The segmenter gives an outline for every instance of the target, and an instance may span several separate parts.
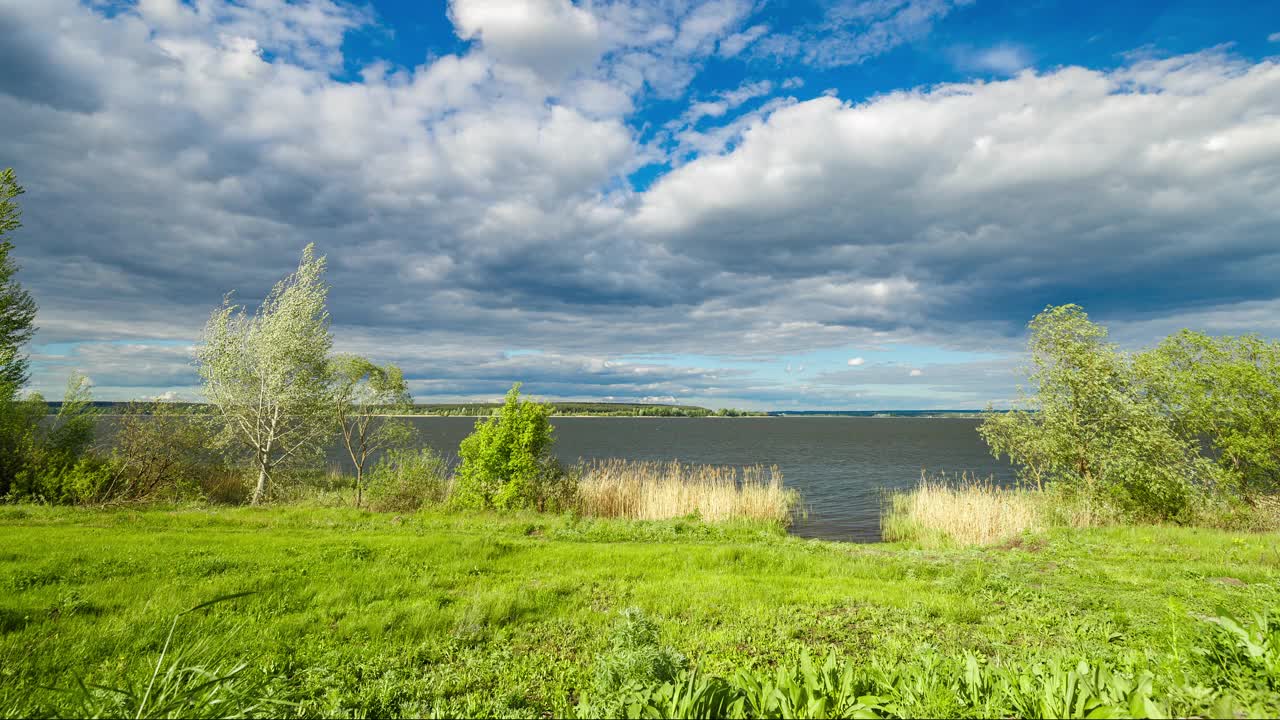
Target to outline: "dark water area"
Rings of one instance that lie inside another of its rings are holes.
[[[690,464],[779,465],[786,485],[801,491],[809,516],[798,520],[791,531],[800,536],[845,541],[872,542],[880,540],[879,517],[883,490],[908,488],[917,482],[923,469],[930,473],[977,473],[981,478],[993,475],[999,482],[1013,479],[1009,463],[994,460],[976,431],[979,420],[968,418],[768,417],[734,418],[553,417],[556,433],[556,453],[565,464],[581,459],[679,460]],[[459,443],[473,428],[475,419],[459,417],[412,417],[423,441],[447,457],[455,457]]]

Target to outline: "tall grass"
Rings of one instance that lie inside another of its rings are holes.
[[[799,492],[783,486],[782,474],[777,466],[720,466],[610,459],[582,463],[577,467],[579,508],[581,513],[590,516],[656,520],[696,515],[706,521],[737,519],[763,520],[789,524],[799,505]]]
[[[1004,487],[992,481],[963,474],[957,478],[942,476],[928,477],[922,472],[921,481],[911,490],[894,492],[889,495],[881,520],[882,534],[885,540],[913,540],[931,543],[953,542],[964,545],[989,545],[1007,541],[1029,531],[1036,532],[1051,526],[1085,527],[1100,524],[1107,518],[1100,508],[1047,492],[1023,487]]]

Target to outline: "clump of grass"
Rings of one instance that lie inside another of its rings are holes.
[[[944,476],[927,477],[923,472],[920,481],[912,490],[891,493],[881,520],[882,534],[886,541],[913,540],[931,544],[991,545],[1007,541],[1028,532],[1038,532],[1053,526],[1086,527],[1101,524],[1104,514],[1096,507],[1047,492],[1021,487],[1007,487],[997,484],[990,478],[984,480],[964,474],[955,479]]]
[[[648,462],[613,459],[580,464],[577,470],[579,479],[578,498],[580,512],[587,516],[656,520],[693,516],[712,522],[736,519],[751,519],[789,524],[799,505],[799,493],[782,485],[782,474],[777,466],[721,466],[686,464],[678,462]]]

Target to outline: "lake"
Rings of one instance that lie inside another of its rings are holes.
[[[788,486],[799,489],[810,512],[793,526],[792,532],[799,536],[848,541],[871,542],[880,540],[879,517],[882,489],[910,487],[918,481],[922,469],[950,474],[964,471],[1009,482],[1013,474],[1009,463],[993,459],[975,429],[980,421],[970,418],[765,417],[723,418],[556,417],[552,421],[556,428],[556,453],[565,464],[584,459],[678,460],[690,463],[747,465],[751,464],[778,465]],[[472,430],[476,419],[460,417],[412,417],[424,443],[453,458],[461,440]]]

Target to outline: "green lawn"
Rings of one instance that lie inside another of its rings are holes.
[[[832,649],[857,662],[912,663],[929,654],[958,655],[966,650],[999,663],[1025,663],[1055,653],[1106,661],[1139,655],[1162,677],[1198,678],[1198,647],[1214,628],[1194,618],[1223,610],[1240,615],[1280,605],[1280,536],[1157,527],[1057,531],[1000,549],[920,550],[898,545],[855,545],[799,540],[760,526],[710,526],[695,522],[602,522],[562,517],[422,514],[405,518],[354,511],[298,508],[116,511],[0,506],[0,711],[4,716],[74,714],[86,696],[111,697],[110,692],[78,689],[80,681],[144,693],[176,613],[208,600],[246,590],[255,592],[180,617],[168,656],[226,668],[242,663],[263,692],[287,703],[270,711],[314,716],[464,714],[529,716],[564,715],[591,686],[593,670],[624,607],[640,607],[660,625],[662,640],[712,674],[793,661],[803,647],[820,654]],[[1259,691],[1239,701],[1252,715],[1280,711],[1275,694]]]

